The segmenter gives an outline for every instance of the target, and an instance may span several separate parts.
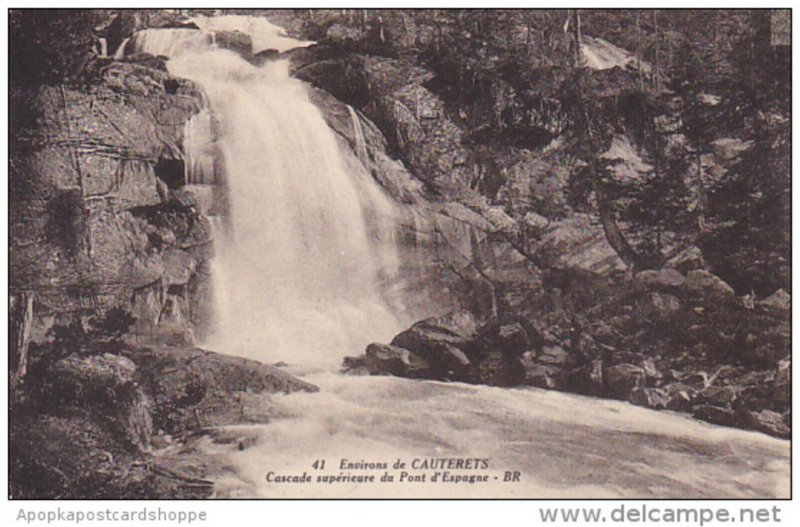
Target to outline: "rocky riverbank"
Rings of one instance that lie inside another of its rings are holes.
[[[589,24],[575,65],[562,19],[516,17],[493,20],[492,12],[432,13],[405,11],[299,10],[259,13],[316,45],[287,51],[255,49],[252,37],[237,31],[215,31],[212,41],[255,64],[284,58],[336,135],[349,171],[374,178],[395,208],[402,271],[380,285],[409,314],[453,312],[421,320],[386,343],[371,344],[363,356],[345,359],[346,372],[514,387],[526,386],[622,400],[649,408],[685,412],[710,423],[756,430],[784,439],[791,436],[790,296],[786,192],[782,128],[791,114],[767,103],[750,118],[759,134],[711,119],[684,130],[685,121],[699,113],[739,114],[738,92],[705,93],[726,86],[721,81],[669,96],[682,112],[658,114],[669,78],[652,75],[656,90],[643,89],[643,60],[631,58],[632,40],[602,23]],[[269,395],[316,388],[263,364],[195,349],[192,344],[209,326],[211,299],[212,213],[225,220],[225,187],[213,125],[202,138],[208,178],[194,181],[186,131],[198,116],[208,117],[207,97],[194,82],[168,74],[165,58],[136,51],[136,32],[168,27],[201,32],[188,17],[213,12],[162,10],[12,13],[12,48],[9,276],[12,314],[11,494],[20,498],[206,497],[215,492],[206,475],[225,471],[219,460],[199,455],[198,440],[249,443],[209,428],[221,425],[265,422],[280,417]],[[764,72],[747,63],[757,94]],[[129,324],[117,328],[108,313],[129,316]],[[658,188],[647,182],[659,173],[667,184]]]
[[[13,498],[68,499],[198,498],[211,496],[214,485],[206,479],[209,471],[222,472],[221,461],[199,455],[194,446],[199,437],[211,434],[212,440],[231,441],[237,438],[223,437],[211,427],[237,423],[265,423],[280,416],[270,409],[270,394],[300,391],[313,392],[317,388],[277,369],[250,360],[222,355],[194,348],[125,348],[116,353],[72,354],[42,368],[37,364],[21,386],[15,390],[11,407],[10,434],[11,441],[10,492]]]
[[[691,270],[685,275],[674,269],[640,272],[630,279],[608,284],[605,295],[596,283],[579,284],[574,274],[571,285],[561,284],[564,290],[552,292],[561,308],[544,307],[555,299],[541,296],[539,306],[483,321],[464,310],[419,321],[386,344],[371,344],[363,356],[344,359],[345,370],[354,374],[388,375],[503,386],[528,386],[622,400],[653,409],[684,412],[715,424],[756,430],[785,439],[791,436],[789,296],[781,291],[761,302],[735,296],[732,288],[706,270]]]

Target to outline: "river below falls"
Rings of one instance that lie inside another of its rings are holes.
[[[223,460],[220,471],[213,475],[216,498],[359,498],[382,497],[425,498],[777,498],[790,496],[790,442],[752,432],[709,425],[682,415],[648,410],[618,401],[602,400],[531,388],[510,389],[385,377],[355,377],[320,371],[298,375],[320,387],[320,392],[270,396],[269,402],[282,417],[268,424],[225,427],[220,432],[251,438],[243,450],[237,442],[222,444],[206,437],[198,445],[203,454]],[[488,458],[489,469],[472,471],[456,470],[452,474],[488,474],[488,483],[430,483],[431,471],[406,470],[413,475],[428,471],[426,482],[362,483],[267,483],[266,474],[301,475],[373,474],[378,480],[384,470],[338,470],[341,461],[389,464],[389,473],[400,474],[391,467],[399,459],[409,464],[416,458]],[[506,471],[521,472],[519,483],[502,482]],[[313,470],[312,463],[325,459],[324,470]]]

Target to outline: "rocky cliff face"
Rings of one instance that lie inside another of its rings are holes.
[[[168,335],[191,341],[193,328],[206,317],[201,299],[207,297],[207,263],[212,254],[209,222],[200,215],[193,196],[182,190],[184,165],[182,139],[185,122],[203,106],[200,93],[191,83],[170,77],[151,56],[148,65],[135,62],[99,61],[96,82],[89,87],[42,86],[37,92],[19,91],[12,93],[15,132],[11,153],[10,190],[11,243],[10,274],[13,294],[31,290],[36,295],[34,337],[55,323],[115,306],[125,307],[137,317],[136,336]]]

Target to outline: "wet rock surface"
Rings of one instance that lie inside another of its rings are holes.
[[[379,344],[370,344],[368,356],[385,349],[391,360],[373,361],[364,373],[508,386],[527,386],[623,400],[651,409],[681,411],[715,424],[756,430],[785,439],[790,435],[790,359],[785,354],[789,348],[789,322],[771,305],[743,303],[721,279],[706,271],[690,271],[690,279],[673,269],[640,273],[597,298],[569,318],[563,310],[515,320],[478,319],[461,311],[420,321],[396,337],[389,348]],[[345,371],[353,370],[369,361],[367,356],[346,360]],[[412,369],[415,360],[430,367]]]
[[[191,341],[190,332],[208,316],[188,305],[200,306],[208,271],[210,232],[195,203],[178,199],[184,176],[183,125],[203,106],[199,89],[189,81],[171,77],[151,56],[128,57],[125,61],[105,61],[98,70],[94,85],[80,89],[74,86],[43,86],[37,91],[15,92],[15,104],[28,107],[26,115],[17,118],[18,139],[12,151],[10,226],[14,243],[9,269],[16,287],[36,292],[35,333],[43,334],[53,321],[52,314],[124,306],[140,320],[135,332],[145,338],[163,334]]]
[[[266,423],[283,416],[271,406],[270,394],[300,391],[318,391],[316,387],[277,369],[251,360],[222,355],[198,349],[161,347],[157,348],[126,348],[119,354],[108,353],[84,356],[73,354],[54,363],[38,379],[30,378],[15,395],[11,408],[12,464],[10,468],[16,487],[10,488],[14,498],[116,499],[197,498],[209,497],[213,491],[213,483],[204,478],[216,461],[195,452],[192,445],[196,438],[221,425],[248,423]]]

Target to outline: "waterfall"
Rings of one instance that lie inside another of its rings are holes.
[[[216,183],[215,170],[215,142],[212,130],[212,112],[206,107],[191,118],[186,124],[184,130],[185,183],[210,185]]]
[[[170,29],[146,29],[138,32],[133,36],[132,45],[133,49],[156,56],[175,57],[181,54],[210,47],[214,44],[213,34],[188,28],[172,28]]]
[[[351,106],[347,105],[354,131],[355,143],[354,151],[360,160],[365,161],[367,157],[366,143],[361,122],[355,109]]]
[[[214,136],[224,170],[228,214],[224,222],[213,221],[216,236],[213,269],[215,323],[207,347],[268,362],[280,360],[297,364],[339,364],[343,355],[361,353],[368,342],[388,340],[402,327],[387,307],[379,281],[395,274],[393,205],[359,162],[349,160],[319,110],[310,102],[303,83],[289,76],[289,62],[279,61],[255,66],[231,51],[215,48],[201,31],[173,30],[146,30],[134,36],[134,48],[171,57],[167,67],[172,74],[191,79],[203,87],[214,118]],[[213,171],[206,146],[212,141],[208,115],[200,114],[187,125],[187,182],[205,182]]]
[[[129,41],[130,41],[130,37],[126,37],[121,43],[118,47],[113,56],[114,60],[122,60],[125,56],[126,47]]]
[[[251,36],[254,54],[269,49],[274,49],[280,52],[299,47],[305,47],[314,43],[309,41],[302,41],[289,37],[284,29],[269,22],[266,18],[243,15],[227,15],[214,17],[198,16],[190,19],[196,26],[205,31],[239,31]]]
[[[100,47],[99,54],[99,58],[107,58],[108,56],[108,43],[106,38],[104,37],[100,37],[99,40]]]

